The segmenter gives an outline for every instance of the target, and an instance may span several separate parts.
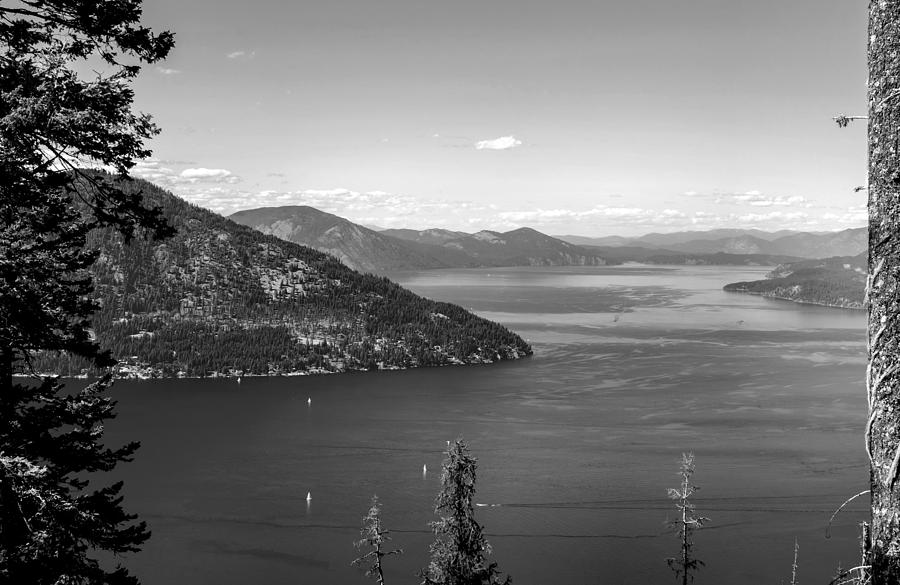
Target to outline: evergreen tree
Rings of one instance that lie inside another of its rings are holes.
[[[483,534],[483,529],[474,517],[474,502],[477,461],[470,455],[466,444],[459,439],[448,445],[446,458],[443,463],[441,480],[442,488],[436,500],[435,512],[441,519],[430,524],[436,537],[430,548],[431,559],[429,566],[420,573],[423,585],[508,585],[513,580],[509,577],[502,579],[496,563],[486,561],[492,550]]]
[[[92,490],[87,475],[112,469],[118,462],[129,460],[137,444],[109,450],[100,443],[104,420],[112,417],[114,403],[103,394],[110,382],[106,377],[70,395],[53,378],[30,384],[14,383],[13,372],[28,371],[35,352],[58,351],[81,356],[103,368],[113,362],[89,333],[90,317],[98,306],[90,297],[93,288],[89,270],[97,255],[85,248],[89,232],[104,225],[118,229],[128,240],[141,228],[160,238],[171,233],[157,210],[144,207],[140,192],[126,193],[105,176],[83,170],[87,166],[104,166],[124,177],[137,159],[149,155],[142,142],[157,132],[149,117],[132,113],[132,81],[143,63],[153,63],[165,57],[174,42],[171,33],[154,34],[140,25],[141,0],[0,0],[0,582],[4,584],[128,584],[138,582],[122,567],[112,568],[92,557],[96,549],[118,554],[133,551],[148,537],[146,526],[121,509],[120,483]],[[89,79],[80,74],[89,61],[96,71]]]
[[[87,318],[97,307],[87,296],[91,282],[85,271],[97,257],[83,248],[88,231],[99,226],[115,226],[129,238],[142,226],[158,237],[170,234],[158,210],[144,207],[141,192],[126,192],[110,178],[83,170],[84,166],[106,167],[125,177],[137,158],[150,156],[142,142],[158,131],[148,116],[131,113],[133,94],[130,84],[139,71],[138,62],[152,63],[165,57],[174,42],[171,33],[154,34],[139,25],[140,0],[24,0],[0,3],[0,250],[0,377],[7,379],[14,361],[27,360],[32,351],[50,349],[71,351],[104,361],[98,346],[87,334]],[[103,64],[92,78],[84,79],[77,71],[89,60],[98,60]]]
[[[694,472],[693,453],[683,454],[679,472],[681,483],[679,487],[668,489],[669,498],[675,501],[675,506],[678,511],[679,518],[669,523],[675,529],[680,542],[680,557],[667,559],[668,564],[675,574],[676,578],[683,585],[693,581],[695,573],[706,564],[694,556],[693,532],[701,527],[709,519],[695,515],[695,506],[690,499],[698,488],[690,482]]]
[[[121,482],[90,492],[84,473],[110,471],[118,462],[129,461],[138,444],[130,443],[117,449],[105,448],[98,443],[102,433],[102,420],[112,417],[114,404],[103,392],[110,382],[105,377],[73,395],[64,394],[56,380],[44,379],[41,384],[13,384],[11,398],[19,406],[0,428],[0,486],[3,506],[0,513],[0,584],[128,584],[137,582],[120,566],[109,572],[90,554],[92,549],[101,549],[114,553],[134,552],[149,536],[146,525],[123,511],[120,496]]]
[[[370,509],[363,519],[363,526],[361,530],[362,539],[354,543],[358,551],[367,546],[372,550],[352,561],[352,565],[368,564],[365,575],[374,578],[379,585],[385,585],[382,563],[382,559],[386,556],[403,553],[402,549],[397,549],[385,551],[381,548],[392,539],[388,536],[389,531],[382,528],[380,515],[381,509],[377,496],[373,496]]]

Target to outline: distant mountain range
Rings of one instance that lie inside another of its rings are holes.
[[[649,234],[635,238],[610,237],[600,238],[589,238],[578,236],[559,236],[564,240],[583,246],[606,248],[615,247],[646,248],[691,254],[751,254],[803,258],[821,258],[839,256],[856,256],[867,249],[867,229],[863,227],[834,232],[800,232],[790,231],[766,232],[759,230],[722,229],[703,232],[691,231],[666,234]]]
[[[857,255],[866,249],[866,228],[860,228],[834,232],[802,232],[786,230],[767,232],[760,230],[726,229],[659,234],[653,233],[635,238],[615,236],[596,238],[577,236],[549,236],[530,228],[501,232],[487,230],[471,233],[434,228],[425,230],[397,229],[374,230],[308,206],[286,206],[254,209],[235,213],[231,217],[234,221],[280,238],[315,248],[333,255],[353,269],[375,273],[424,269],[513,266],[599,266],[632,261],[655,264],[770,265],[793,262],[799,259]]]
[[[233,221],[288,241],[312,247],[335,256],[350,267],[361,271],[381,273],[399,270],[476,267],[581,265],[596,266],[608,264],[607,259],[587,249],[546,235],[527,227],[507,232],[482,231],[473,234],[435,229],[421,231],[407,230],[386,230],[378,232],[308,206],[286,206],[254,209],[238,212],[230,216]]]
[[[651,233],[636,237],[609,236],[605,237],[592,237],[563,235],[555,237],[581,245],[610,246],[638,245],[664,248],[674,244],[678,244],[696,240],[714,240],[745,236],[751,236],[770,241],[782,237],[795,234],[801,232],[790,230],[783,230],[771,232],[755,229],[724,228],[702,231],[697,230],[666,233]]]
[[[638,246],[582,246],[608,259],[610,263],[638,262],[646,264],[669,265],[711,265],[734,266],[744,265],[753,266],[769,266],[798,261],[801,257],[771,254],[712,252],[714,253],[691,253],[655,248],[646,248]]]
[[[485,230],[471,234],[434,229],[421,231],[405,230],[386,230],[381,233],[393,236],[399,239],[420,244],[429,243],[448,249],[458,250],[474,260],[480,266],[597,266],[609,264],[607,259],[587,249],[544,234],[533,229],[525,227],[506,232],[500,232]]]
[[[94,267],[96,293],[103,307],[92,319],[95,337],[120,360],[120,373],[143,376],[164,375],[182,376],[287,374],[491,362],[531,355],[530,345],[506,328],[476,316],[458,306],[423,299],[388,280],[355,272],[328,254],[261,233],[186,202],[149,183],[137,179],[123,184],[128,192],[142,191],[148,204],[159,206],[178,234],[162,242],[136,238],[126,246],[119,234],[109,229],[93,233],[89,245],[101,253]],[[77,373],[89,364],[67,355],[46,353],[35,357],[34,366],[39,370]]]
[[[866,278],[866,253],[853,256],[835,257],[816,260],[807,260],[781,265],[767,275],[765,280],[731,283],[723,287],[725,291],[753,294],[802,303],[854,309],[864,309],[864,294]]]

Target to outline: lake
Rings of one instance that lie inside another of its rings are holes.
[[[132,381],[115,384],[120,416],[106,426],[108,441],[142,440],[136,459],[115,472],[126,481],[126,508],[148,521],[154,534],[142,552],[125,560],[145,585],[344,584],[368,582],[351,564],[362,519],[373,493],[383,502],[382,519],[405,554],[385,560],[388,584],[418,584],[415,572],[425,566],[445,441],[463,436],[479,461],[477,511],[501,569],[518,585],[674,583],[665,559],[678,553],[679,542],[665,523],[676,515],[665,488],[677,486],[681,452],[696,454],[697,512],[711,520],[696,536],[696,555],[706,563],[694,582],[738,585],[789,582],[795,538],[799,544],[799,580],[827,584],[836,567],[858,565],[857,523],[866,517],[867,497],[849,504],[835,521],[830,539],[824,538],[828,517],[845,499],[867,487],[868,474],[862,437],[865,418],[865,314],[722,292],[725,283],[763,278],[765,267],[628,267],[450,270],[395,274],[393,278],[421,295],[457,303],[511,328],[533,343],[534,358],[496,365],[270,379]]]

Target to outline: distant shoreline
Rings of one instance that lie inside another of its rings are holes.
[[[399,366],[385,366],[374,369],[354,368],[335,370],[329,370],[322,368],[313,368],[306,370],[264,374],[250,373],[234,373],[216,372],[209,375],[164,375],[151,366],[141,367],[126,364],[121,370],[112,373],[113,380],[134,380],[227,379],[234,380],[242,378],[278,378],[301,377],[325,375],[358,374],[403,371],[434,368],[476,366],[488,366],[524,360],[533,357],[533,352],[511,358],[487,361],[452,361],[442,364]],[[16,373],[12,376],[17,378],[50,377],[74,380],[99,378],[103,374],[86,374],[62,375],[57,373],[37,372],[33,374]]]
[[[798,304],[812,305],[846,310],[861,311],[865,310],[865,306],[852,306],[802,299],[793,298],[774,294],[766,292],[759,292],[746,290],[732,289],[723,289],[725,292],[758,296],[778,300],[792,302]]]

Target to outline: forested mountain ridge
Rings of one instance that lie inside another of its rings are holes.
[[[843,308],[860,309],[864,308],[864,293],[866,277],[866,253],[850,257],[835,257],[818,260],[807,260],[780,265],[767,275],[765,280],[741,282],[725,285],[724,290],[730,292],[740,292],[805,303]]]
[[[243,210],[230,216],[234,221],[292,242],[303,244],[334,255],[355,269],[377,273],[405,270],[444,268],[519,266],[601,266],[611,262],[594,252],[528,228],[522,228],[503,233],[485,230],[474,234],[438,229],[421,230],[393,229],[377,232],[343,218],[306,206],[282,206]]]
[[[93,232],[89,245],[100,252],[93,269],[97,295],[103,307],[92,320],[95,335],[119,360],[123,374],[198,376],[226,374],[264,375],[494,362],[531,355],[531,347],[518,336],[499,325],[476,316],[455,305],[423,299],[385,278],[357,273],[329,255],[261,233],[186,202],[143,180],[132,180],[124,188],[143,191],[147,204],[159,206],[177,235],[161,242],[137,238],[127,245],[112,229]],[[37,370],[76,374],[87,364],[63,355],[42,354],[34,360]]]

